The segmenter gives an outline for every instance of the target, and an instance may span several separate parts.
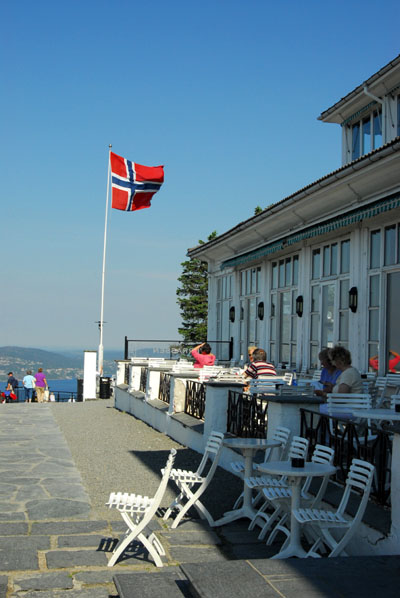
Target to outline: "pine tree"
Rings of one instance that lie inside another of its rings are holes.
[[[195,258],[191,259],[181,263],[182,267],[182,273],[178,280],[180,284],[176,292],[178,297],[177,302],[180,308],[182,320],[182,327],[178,329],[185,342],[191,345],[199,343],[207,339],[208,288],[208,267],[207,263]],[[207,239],[211,240],[217,236],[216,230]],[[200,240],[199,244],[205,243]]]

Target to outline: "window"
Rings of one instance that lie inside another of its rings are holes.
[[[240,271],[240,332],[240,354],[247,357],[247,347],[250,345],[259,345],[259,331],[260,323],[258,319],[258,311],[257,309],[261,284],[260,280],[261,276],[261,266]]]
[[[269,344],[269,357],[275,364],[283,363],[293,366],[296,362],[297,340],[297,321],[298,317],[295,310],[295,306],[299,273],[299,259],[297,254],[271,263],[271,270],[272,290],[270,299]]]
[[[351,159],[354,160],[367,153],[381,146],[382,144],[382,111],[380,108],[379,110],[375,110],[361,120],[349,126],[351,135]]]
[[[217,340],[222,341],[229,341],[231,334],[231,323],[229,319],[229,311],[232,304],[233,286],[233,275],[225,275],[217,279],[217,302],[216,306],[217,324]],[[215,348],[215,352],[218,359],[228,359],[229,355],[228,343],[218,343]]]
[[[350,239],[325,245],[320,248],[313,249],[311,258],[312,276],[310,314],[310,367],[319,367],[318,356],[321,347],[332,347],[336,342],[347,347],[349,335],[349,302],[348,298],[349,286],[350,258]]]

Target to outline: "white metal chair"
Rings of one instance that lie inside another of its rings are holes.
[[[386,376],[379,376],[375,378],[375,382],[371,391],[371,394],[373,398],[373,403],[376,408],[382,407],[386,399],[386,395],[387,385],[388,381]]]
[[[160,484],[153,498],[136,494],[132,494],[119,492],[114,492],[110,494],[107,504],[110,508],[117,508],[128,527],[124,537],[119,542],[115,548],[108,564],[109,568],[114,565],[133,540],[136,540],[143,544],[153,559],[157,567],[162,567],[163,565],[161,558],[165,553],[162,545],[156,535],[147,526],[158,509],[167,486],[169,476],[175,459],[176,453],[176,449],[171,449],[162,477]]]
[[[280,391],[277,390],[277,384],[283,385],[284,381],[282,377],[278,377],[268,376],[268,377],[252,379],[249,380],[249,393],[253,395],[254,394],[276,394]]]
[[[217,376],[219,373],[223,371],[223,367],[221,366],[203,366],[203,368],[199,369],[199,382],[203,382],[207,380],[211,377]]]
[[[170,474],[170,478],[174,481],[179,488],[180,492],[165,512],[163,519],[167,520],[172,512],[176,509],[179,511],[170,528],[176,528],[184,516],[192,506],[196,509],[202,519],[206,519],[211,527],[214,525],[214,520],[209,512],[200,500],[200,498],[209,484],[215,472],[218,463],[224,435],[215,431],[211,433],[206,445],[204,454],[198,468],[195,472],[187,470],[177,469],[173,469]],[[206,473],[209,459],[211,461],[211,465]]]
[[[253,519],[252,524],[252,529],[256,523],[257,525],[260,518],[264,523],[258,538],[263,539],[267,532],[276,521],[278,521],[268,538],[267,544],[271,545],[280,530],[287,536],[291,535],[285,524],[287,523],[292,490],[288,485],[281,487],[268,487],[263,489],[265,502]],[[329,480],[329,476],[323,477],[316,495],[310,493],[309,490],[312,480],[312,476],[307,476],[301,490],[301,500],[309,505],[310,507],[315,508],[319,506],[325,493]],[[311,459],[312,463],[327,464],[333,464],[335,450],[323,445],[317,444],[313,452]],[[270,514],[265,511],[270,504],[275,510]]]
[[[263,497],[262,489],[269,486],[278,487],[287,486],[287,476],[276,477],[269,475],[262,475],[260,476],[252,476],[248,478],[245,478],[246,485],[252,489],[257,491],[258,493],[253,500],[253,506],[257,505]],[[309,442],[307,439],[295,435],[292,439],[287,457],[287,461],[289,461],[293,458],[306,458]],[[258,467],[256,463],[255,467],[256,471]]]
[[[396,405],[399,405],[400,403],[400,394],[394,394],[396,395],[391,395],[391,397],[390,408],[394,410]]]
[[[367,505],[374,473],[374,466],[364,461],[353,459],[346,481],[345,489],[339,505],[336,511],[307,508],[296,509],[293,513],[298,522],[302,525],[309,525],[317,538],[306,556],[319,557],[318,550],[328,550],[328,556],[333,557],[341,555],[346,556],[345,548],[355,533],[362,519]],[[361,497],[356,514],[352,516],[345,512],[351,495],[353,491],[361,492]],[[335,531],[335,536],[339,532],[343,532],[340,539],[336,539],[330,531]]]

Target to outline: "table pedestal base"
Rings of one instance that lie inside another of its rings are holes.
[[[225,513],[222,518],[214,522],[214,526],[220,526],[229,523],[238,519],[244,518],[253,519],[256,513],[256,510],[249,506],[244,505],[241,508],[232,510]]]

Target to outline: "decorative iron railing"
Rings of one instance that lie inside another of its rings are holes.
[[[186,386],[185,399],[185,406],[184,411],[188,414],[195,418],[200,419],[204,419],[205,407],[206,395],[205,388],[204,384],[197,382],[192,381],[188,381]]]
[[[74,391],[54,391],[50,389],[49,392],[49,398],[51,402],[77,402],[78,393]],[[21,402],[25,402],[25,390],[23,386],[15,388],[14,393],[17,398],[15,401],[7,398],[7,401],[11,403]],[[0,400],[4,400],[2,396]],[[36,400],[35,395],[34,396],[34,400]]]
[[[379,503],[383,505],[389,503],[390,493],[392,446],[391,435],[383,429],[361,425],[347,419],[321,414],[305,409],[300,409],[301,417],[300,435],[310,440],[309,450],[311,454],[317,443],[332,447],[335,451],[335,459],[334,463],[337,467],[336,481],[344,484],[353,458],[359,458],[373,464],[376,469],[371,492],[371,496]]]
[[[143,392],[146,392],[147,380],[148,373],[148,369],[146,367],[142,367],[141,370],[140,377],[139,390]]]
[[[227,431],[228,432],[239,437],[244,437],[265,438],[267,433],[267,417],[268,401],[264,398],[258,398],[257,395],[250,395],[230,390],[228,394]]]
[[[171,379],[171,375],[168,374],[164,372],[161,372],[160,375],[159,393],[158,396],[159,400],[160,400],[168,404],[170,403],[170,393]]]

